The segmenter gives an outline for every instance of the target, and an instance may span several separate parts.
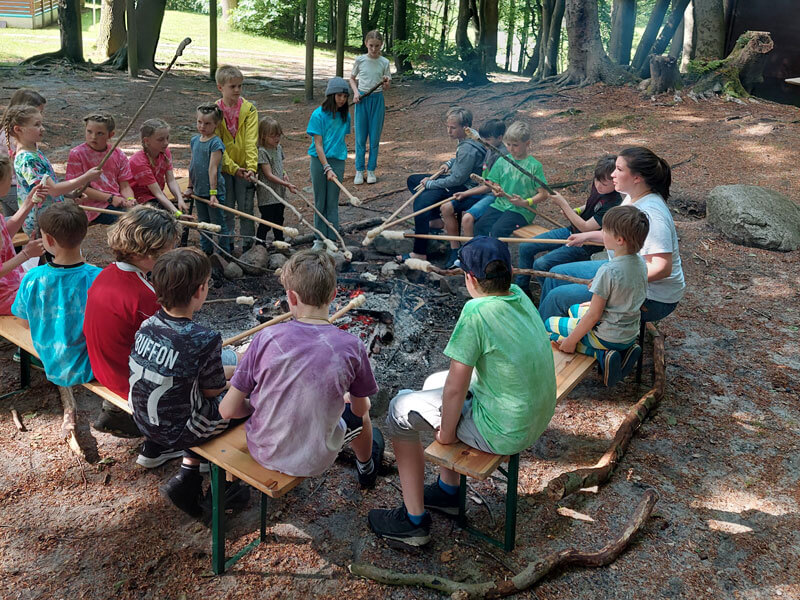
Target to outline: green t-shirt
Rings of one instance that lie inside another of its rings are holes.
[[[529,447],[544,431],[553,415],[556,402],[556,382],[552,348],[541,318],[533,304],[517,285],[512,285],[510,296],[489,296],[473,299],[466,303],[444,352],[446,356],[474,368],[476,377],[471,387],[473,395],[473,417],[478,430],[496,454],[512,455]]]
[[[498,160],[494,164],[486,178],[497,183],[510,195],[518,195],[526,199],[535,195],[540,187],[526,175],[520,172],[505,160]],[[502,212],[513,211],[522,215],[529,224],[534,220],[535,215],[528,208],[515,206],[507,198],[497,197],[490,206]],[[531,155],[521,161],[517,161],[519,165],[546,183],[542,164]],[[535,204],[530,208],[535,210]]]

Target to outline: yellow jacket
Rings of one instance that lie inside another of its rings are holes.
[[[221,139],[225,146],[225,150],[222,160],[222,171],[235,176],[237,169],[242,168],[257,172],[258,168],[258,153],[257,149],[258,131],[258,113],[254,105],[244,98],[239,113],[239,124],[235,139],[230,133],[223,118],[218,124],[215,133]]]

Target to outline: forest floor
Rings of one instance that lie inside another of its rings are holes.
[[[477,122],[512,114],[531,122],[534,152],[551,182],[589,181],[597,157],[631,145],[646,145],[674,165],[674,212],[688,289],[676,312],[658,326],[666,337],[667,396],[637,433],[615,475],[598,490],[577,493],[560,502],[561,512],[531,500],[549,480],[564,471],[592,464],[603,454],[627,410],[650,385],[650,360],[642,387],[630,380],[609,391],[593,373],[558,406],[552,423],[535,447],[522,455],[517,550],[506,555],[475,540],[435,515],[432,545],[414,554],[390,548],[367,529],[366,512],[373,507],[393,507],[400,501],[396,474],[388,473],[373,491],[358,491],[352,466],[339,464],[270,506],[270,539],[221,578],[210,576],[210,530],[175,510],[157,490],[175,472],[176,462],[150,471],[134,465],[139,441],[118,439],[92,430],[101,463],[80,464],[60,439],[61,409],[56,389],[35,372],[32,389],[0,405],[0,598],[42,598],[439,598],[439,593],[418,588],[389,587],[350,576],[346,565],[363,561],[406,572],[429,572],[467,582],[508,577],[535,559],[566,548],[599,549],[622,528],[646,488],[655,488],[660,496],[654,516],[614,565],[596,569],[571,569],[554,573],[521,597],[545,600],[580,598],[727,598],[744,599],[800,598],[800,360],[797,355],[800,252],[785,254],[732,245],[703,219],[705,196],[716,185],[740,183],[763,185],[800,199],[796,149],[800,131],[797,108],[763,102],[739,104],[719,100],[674,102],[671,95],[652,100],[627,87],[536,91],[520,81],[470,89],[421,81],[398,82],[387,94],[388,107],[376,185],[357,188],[365,207],[341,207],[342,223],[387,213],[408,194],[400,193],[369,201],[370,196],[402,188],[409,173],[433,170],[454,152],[441,121],[446,108],[456,103],[472,108]],[[83,140],[81,117],[89,110],[110,110],[123,125],[135,111],[155,80],[129,81],[120,74],[59,70],[4,71],[0,103],[18,86],[37,87],[47,98],[46,153],[62,173],[69,148]],[[285,65],[275,64],[276,72],[246,79],[244,95],[283,124],[287,169],[293,181],[308,186],[305,126],[314,105],[294,102],[303,81],[286,77]],[[178,175],[186,174],[196,104],[216,98],[216,88],[195,71],[169,77],[143,117],[162,117],[172,124],[172,148]],[[469,500],[469,513],[484,526],[502,527],[503,484],[492,479],[474,485],[491,509]],[[232,517],[229,552],[254,539],[259,515],[253,500],[246,512]],[[88,259],[102,266],[110,262],[103,225],[91,228],[85,247]],[[18,371],[7,343],[0,347],[0,393],[17,386]],[[90,423],[99,413],[99,400],[82,390],[78,394],[80,421]],[[398,366],[398,387],[419,387],[426,373]],[[12,401],[30,431],[17,432],[8,414]],[[563,192],[576,205],[584,200],[586,184],[577,184]],[[333,64],[324,60],[319,64],[317,98]],[[132,153],[139,142],[133,133],[125,138],[123,148]],[[352,154],[346,165],[346,182],[353,183]],[[541,207],[550,216],[557,217],[554,207]]]

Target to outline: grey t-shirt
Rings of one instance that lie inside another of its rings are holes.
[[[201,135],[195,135],[190,139],[191,157],[189,176],[195,194],[201,197],[208,198],[210,189],[209,172],[210,158],[212,153],[216,151],[224,152],[225,146],[221,139],[216,135],[205,141],[201,141]],[[218,201],[223,202],[225,195],[225,184],[222,175],[222,158],[218,167],[216,188]]]
[[[285,198],[286,194],[286,186],[275,184],[267,180],[261,169],[261,164],[269,164],[273,175],[282,179],[284,175],[283,163],[284,155],[282,147],[279,143],[275,148],[269,148],[261,146],[258,147],[258,162],[259,166],[258,179],[276,192],[281,198]],[[257,202],[258,206],[266,206],[280,203],[271,193],[260,186],[257,186]]]
[[[598,269],[590,287],[590,292],[606,299],[606,305],[600,320],[593,330],[600,339],[610,342],[624,344],[635,341],[639,333],[640,317],[640,308],[646,299],[647,289],[647,271],[644,259],[638,254],[630,254],[612,258]]]

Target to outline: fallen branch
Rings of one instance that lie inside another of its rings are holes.
[[[341,245],[344,256],[348,261],[352,260],[352,253],[347,248],[346,243],[337,228],[333,226],[333,225],[316,206],[315,203],[311,202],[298,188],[296,194],[307,206],[311,208],[318,217],[327,225],[329,229],[333,231]],[[295,211],[301,219],[303,219],[296,210]]]
[[[448,241],[453,241],[468,242],[474,238],[467,236],[421,234],[415,234],[396,231],[382,231],[382,235],[388,239],[398,239],[409,238]],[[567,243],[567,239],[528,238],[512,237],[499,237],[498,240],[505,243],[538,243],[556,245],[563,245]],[[588,241],[583,245],[599,246],[603,247],[603,243]]]
[[[362,204],[400,193],[405,192],[408,187],[404,186],[403,187],[387,191],[371,196],[362,199]]]
[[[531,562],[518,574],[509,579],[472,584],[454,581],[433,574],[421,573],[402,573],[370,565],[357,563],[349,565],[348,569],[354,575],[391,585],[402,585],[421,586],[450,594],[453,600],[461,600],[505,597],[528,589],[554,570],[569,566],[592,567],[606,566],[614,561],[628,545],[635,534],[639,532],[650,516],[658,499],[658,494],[652,489],[646,491],[630,519],[618,536],[597,552],[582,552],[573,548],[552,553],[543,559]]]
[[[664,339],[652,323],[647,323],[647,330],[653,335],[654,355],[654,387],[645,394],[630,410],[615,435],[611,445],[604,455],[593,467],[583,468],[562,474],[549,482],[541,494],[551,501],[557,501],[580,489],[601,485],[607,481],[622,458],[635,432],[652,410],[656,408],[664,397],[665,381],[665,366]]]
[[[438,267],[428,261],[412,258],[410,258],[403,262],[409,269],[435,273],[444,276],[450,276],[463,275],[464,271],[460,268],[445,269]],[[577,284],[590,285],[593,280],[573,277],[568,275],[538,270],[514,268],[512,274],[519,275],[527,275],[539,277],[551,278]]]
[[[234,302],[239,305],[253,306],[255,302],[255,298],[251,296],[239,296],[235,298],[229,298],[206,300],[203,304],[225,303]]]
[[[18,431],[23,432],[28,431],[24,424],[17,410],[12,406],[10,410],[13,422]]]

